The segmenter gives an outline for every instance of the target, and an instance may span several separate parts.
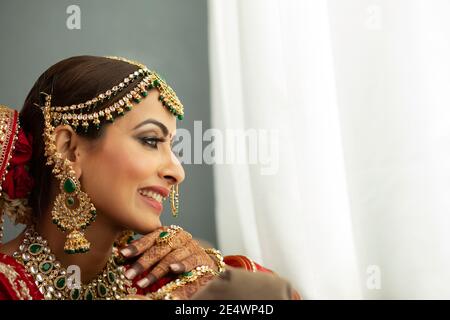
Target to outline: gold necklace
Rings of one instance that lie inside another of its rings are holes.
[[[43,295],[45,300],[95,300],[99,299],[112,300],[116,300],[124,298],[127,294],[135,294],[137,290],[131,286],[131,282],[124,277],[124,267],[119,264],[117,249],[113,247],[113,253],[109,259],[103,271],[93,280],[87,284],[73,283],[75,277],[66,270],[51,252],[46,240],[35,231],[32,226],[25,232],[25,237],[20,246],[18,251],[14,252],[13,257],[25,267],[28,272],[32,275],[39,290]]]

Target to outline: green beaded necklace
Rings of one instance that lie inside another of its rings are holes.
[[[56,259],[47,245],[47,242],[31,227],[26,231],[24,240],[19,247],[18,251],[14,252],[13,257],[24,266],[28,273],[32,275],[39,290],[43,295],[45,300],[95,300],[99,299],[110,300],[115,300],[122,299],[129,294],[135,294],[137,290],[131,286],[131,282],[124,277],[124,267],[118,263],[118,255],[115,247],[113,253],[103,271],[93,280],[87,284],[82,284],[78,286],[72,283],[73,276],[66,271]]]

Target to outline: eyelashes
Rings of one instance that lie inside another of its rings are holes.
[[[158,147],[158,143],[161,143],[166,141],[166,140],[162,138],[152,137],[143,137],[145,138],[140,138],[141,141],[144,145],[153,149],[157,149]]]
[[[151,137],[143,137],[145,138],[140,138],[142,144],[153,149],[158,149],[158,145],[159,143],[163,143],[167,141],[165,138]],[[173,144],[172,142],[171,147],[172,152],[173,152],[174,142]],[[176,153],[175,154],[178,156]],[[175,143],[175,140],[174,141]]]

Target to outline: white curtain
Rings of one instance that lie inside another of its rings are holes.
[[[221,132],[253,130],[258,133],[271,132],[275,139],[265,139],[262,133],[252,143],[260,149],[271,145],[270,157],[258,159],[257,164],[220,161],[214,166],[215,180],[217,227],[220,247],[225,254],[244,254],[289,279],[306,299],[379,299],[450,298],[450,124],[450,0],[399,0],[209,0],[209,36],[213,127]],[[224,142],[222,150],[226,154],[231,153]]]

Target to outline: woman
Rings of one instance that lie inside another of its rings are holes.
[[[160,216],[164,200],[170,198],[173,215],[178,214],[178,185],[185,179],[184,170],[171,148],[176,129],[176,120],[184,118],[183,106],[174,92],[158,74],[139,63],[116,57],[77,56],[64,60],[52,66],[40,76],[28,95],[20,114],[4,106],[0,107],[1,145],[1,159],[0,175],[2,182],[1,208],[17,223],[24,223],[28,227],[18,237],[0,247],[0,299],[124,299],[131,295],[142,295],[152,299],[188,299],[207,283],[225,270],[225,264],[254,271],[271,272],[242,256],[222,257],[216,249],[204,249],[188,232],[177,226],[161,226]],[[144,234],[142,238],[128,243],[133,232]]]

